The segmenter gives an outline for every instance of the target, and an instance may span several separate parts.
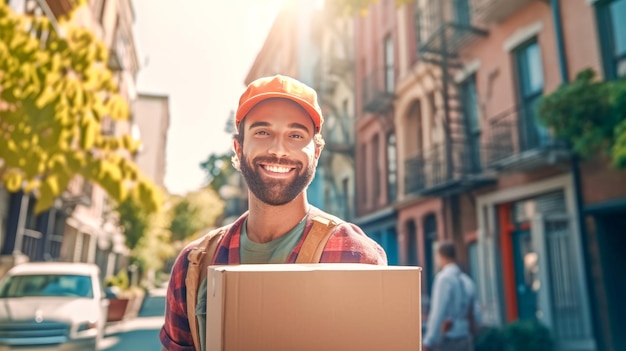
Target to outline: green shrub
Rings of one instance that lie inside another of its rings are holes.
[[[500,328],[493,327],[485,327],[480,330],[474,341],[475,351],[503,351],[505,344],[504,336]]]
[[[512,351],[549,351],[553,349],[553,342],[547,327],[536,321],[517,321],[504,327],[502,331],[507,348]]]
[[[121,290],[123,291],[128,289],[130,284],[128,274],[126,270],[120,270],[117,275],[113,276],[110,276],[105,279],[105,286],[117,286]]]
[[[516,321],[501,328],[493,327],[484,327],[475,338],[474,343],[475,351],[551,351],[553,348],[553,342],[548,328],[536,321]]]

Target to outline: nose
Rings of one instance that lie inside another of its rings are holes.
[[[287,156],[288,154],[287,148],[285,146],[284,140],[281,138],[274,138],[267,152],[274,156],[279,158],[283,158]]]

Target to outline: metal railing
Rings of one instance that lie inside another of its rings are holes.
[[[480,161],[477,157],[478,153],[465,143],[449,143],[450,150],[447,150],[446,144],[439,144],[425,151],[419,152],[414,156],[410,157],[405,160],[405,193],[421,193],[428,190],[444,187],[455,181],[470,175],[480,174],[482,170],[480,165]]]
[[[559,145],[563,144],[553,138],[546,127],[542,126],[536,119],[536,113],[532,107],[518,106],[493,117],[489,120],[484,141],[486,145],[485,150],[485,158],[486,164],[491,165],[508,158],[530,150]]]
[[[488,33],[475,22],[472,8],[473,4],[473,0],[428,0],[422,2],[416,11],[415,18],[415,24],[417,32],[418,47],[421,55],[432,54],[453,56],[463,47],[479,37],[485,36]]]
[[[362,87],[362,96],[363,110],[371,112],[378,112],[383,111],[391,107],[392,102],[395,97],[395,71],[393,66],[386,66],[373,70],[371,73],[364,77]]]

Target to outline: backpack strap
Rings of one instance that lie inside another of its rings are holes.
[[[212,262],[219,243],[224,234],[228,231],[231,225],[228,225],[211,231],[203,237],[201,241],[190,250],[187,256],[189,261],[189,265],[185,276],[187,315],[194,344],[196,351],[201,351],[200,339],[199,336],[198,323],[195,312],[197,301],[197,296],[199,285],[205,278],[207,274],[207,268]]]
[[[319,263],[325,247],[336,226],[342,222],[339,218],[322,215],[318,215],[312,218],[313,224],[311,229],[304,241],[296,259],[296,263]]]

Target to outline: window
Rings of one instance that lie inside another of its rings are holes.
[[[17,275],[9,277],[0,288],[0,297],[6,298],[17,297],[65,296],[93,298],[93,290],[90,276],[75,275],[47,274],[33,274],[31,275]]]
[[[409,220],[406,225],[407,229],[408,242],[407,249],[407,265],[411,266],[415,266],[419,265],[418,257],[417,236],[417,230],[416,225],[414,220]]]
[[[430,214],[424,218],[423,222],[424,242],[424,246],[425,260],[424,265],[425,271],[424,278],[428,290],[432,290],[436,269],[437,232],[437,221],[434,214]]]
[[[470,171],[474,172],[480,170],[480,139],[481,131],[478,110],[477,93],[476,91],[475,76],[473,75],[461,83],[460,88],[464,112],[466,132],[468,139],[468,143],[469,149],[464,162],[468,162],[465,166],[469,167]]]
[[[468,253],[469,267],[469,274],[473,281],[475,282],[476,286],[480,286],[479,276],[480,266],[479,268],[478,249],[478,245],[476,241],[474,241],[467,246]]]
[[[380,186],[381,177],[380,172],[380,140],[378,135],[374,135],[372,142],[372,151],[373,155],[372,160],[372,164],[371,166],[373,175],[374,187],[373,205],[376,206],[380,198],[381,187]]]
[[[614,78],[626,76],[626,21],[622,20],[626,17],[626,0],[598,1],[597,9],[599,30],[606,78]]]
[[[393,40],[391,35],[386,35],[384,42],[384,61],[385,59],[384,82],[385,92],[389,93],[393,93],[395,85],[394,62],[394,51]]]
[[[362,204],[367,204],[368,200],[367,193],[368,193],[367,188],[367,175],[366,177],[367,171],[367,148],[365,144],[361,146],[360,155],[360,161],[359,166],[358,179],[360,184],[358,194],[359,192],[360,202]]]
[[[455,21],[457,25],[461,25],[468,26],[471,24],[471,15],[470,11],[469,0],[454,0],[454,11]]]
[[[411,41],[408,46],[410,50],[409,55],[410,63],[412,64],[416,62],[419,58],[419,51],[418,49],[422,42],[421,36],[423,21],[422,17],[423,13],[418,6],[415,6],[415,11],[413,15],[413,19],[414,23],[413,31],[409,35],[409,40]]]
[[[395,134],[392,133],[388,136],[387,141],[387,154],[388,188],[388,203],[392,203],[396,200],[397,194],[397,146]]]
[[[38,220],[39,216],[35,212],[35,208],[37,200],[34,196],[29,196],[27,197],[23,197],[22,201],[28,201],[26,215],[26,220],[24,224],[24,228],[36,231],[38,230]]]
[[[436,100],[435,91],[428,93],[428,102],[430,110],[430,126],[431,130],[435,128],[437,123],[436,119],[438,112],[438,110]]]
[[[416,152],[421,152],[423,146],[422,117],[422,108],[420,100],[416,100],[412,105],[408,113],[407,120],[405,124],[406,127],[405,132],[406,148],[407,152],[411,153]]]
[[[540,48],[535,39],[520,46],[513,52],[517,75],[517,88],[519,99],[520,112],[518,117],[518,121],[520,134],[520,145],[521,151],[524,151],[543,146],[549,141],[549,135],[547,129],[538,121],[536,109],[543,93],[544,82]]]

